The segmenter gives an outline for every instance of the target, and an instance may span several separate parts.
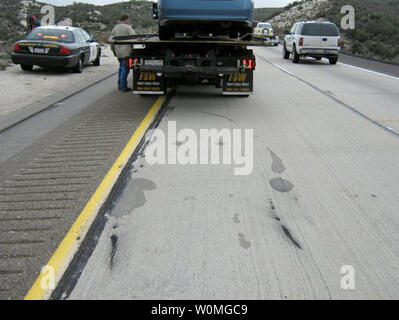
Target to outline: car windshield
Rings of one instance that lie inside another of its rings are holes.
[[[269,28],[270,29],[271,28],[271,24],[265,23],[260,23],[262,24],[258,24],[257,28]]]
[[[337,27],[333,24],[328,23],[311,23],[307,24],[304,24],[302,30],[301,35],[310,36],[339,36],[339,32]]]
[[[29,33],[29,35],[25,38],[28,40],[51,40],[55,41],[71,43],[74,42],[74,37],[72,32],[67,30],[55,29],[50,29],[38,28]]]

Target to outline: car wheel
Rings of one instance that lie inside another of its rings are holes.
[[[99,50],[98,54],[96,59],[93,63],[94,66],[100,66],[101,54],[101,50]]]
[[[28,65],[22,64],[20,65],[22,70],[25,71],[32,71],[33,67],[33,65]]]
[[[280,44],[276,43],[273,45],[277,47],[277,46]]]
[[[290,55],[290,52],[286,49],[286,45],[284,42],[283,49],[283,58],[285,59],[289,59]]]
[[[333,58],[329,58],[329,62],[332,66],[333,65],[337,64],[338,58],[339,57],[331,57]]]
[[[299,63],[300,59],[300,57],[296,50],[295,44],[293,47],[292,60],[293,63]]]
[[[84,58],[82,55],[78,60],[78,61],[77,65],[71,70],[75,73],[82,73],[83,71],[84,65],[83,60],[84,62]]]

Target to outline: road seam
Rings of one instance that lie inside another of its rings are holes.
[[[160,96],[155,102],[135,131],[122,151],[95,191],[54,253],[48,262],[46,266],[51,268],[43,269],[42,273],[38,276],[34,283],[25,297],[25,300],[48,300],[79,248],[97,215],[111,193],[114,186],[137,147],[147,131],[156,118],[163,105],[167,100],[167,96]],[[52,280],[52,288],[47,285],[49,279]]]

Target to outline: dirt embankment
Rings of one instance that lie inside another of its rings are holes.
[[[113,55],[108,46],[103,49],[101,64],[99,67],[91,66],[86,66],[82,74],[75,74],[68,70],[46,69],[35,66],[32,72],[23,72],[18,65],[10,65],[4,70],[0,71],[0,86],[2,89],[0,92],[0,117],[4,116],[34,103],[46,101],[55,101],[58,97],[60,101],[65,95],[70,94],[73,89],[77,91],[112,74],[118,70],[118,61]]]

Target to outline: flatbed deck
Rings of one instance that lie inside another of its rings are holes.
[[[157,34],[136,34],[138,35],[124,36],[114,36],[109,39],[109,43],[114,44],[127,44],[131,45],[150,44],[168,45],[181,44],[213,44],[223,46],[230,46],[234,45],[247,46],[270,46],[270,40],[265,38],[255,37],[250,41],[246,41],[239,39],[232,39],[225,37],[226,38],[206,37],[193,38],[191,37],[177,37],[172,40],[160,40]]]

